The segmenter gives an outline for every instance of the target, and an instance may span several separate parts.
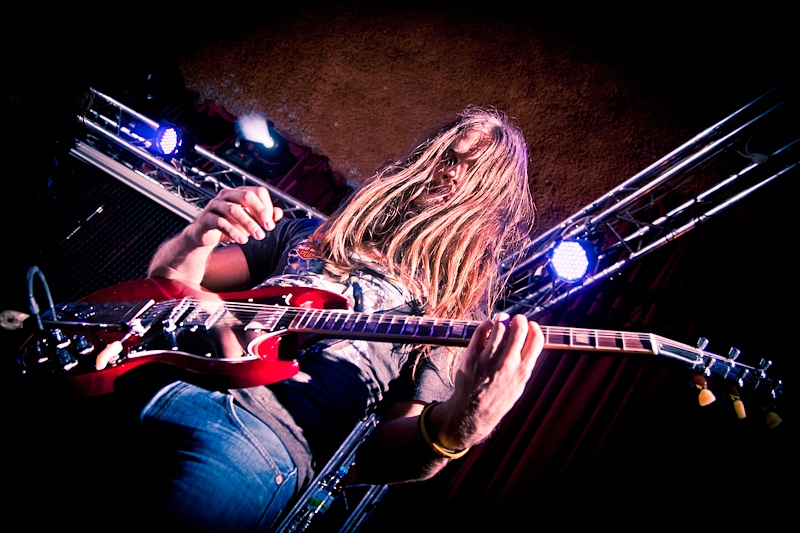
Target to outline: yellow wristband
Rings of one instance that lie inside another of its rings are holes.
[[[470,449],[470,447],[459,451],[451,450],[442,446],[431,438],[426,428],[426,424],[425,420],[428,413],[438,402],[432,402],[425,406],[419,417],[419,428],[422,436],[425,441],[431,448],[435,452],[440,456],[452,459],[457,459],[464,456]]]

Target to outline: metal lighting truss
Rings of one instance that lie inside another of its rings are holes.
[[[286,216],[290,218],[312,217],[325,220],[327,216],[311,206],[305,204],[290,195],[200,146],[193,146],[185,155],[169,160],[155,156],[133,137],[126,133],[134,122],[143,123],[156,130],[159,123],[112,98],[92,88],[93,101],[87,110],[77,119],[86,126],[86,139],[78,140],[71,151],[71,155],[98,168],[123,182],[190,222],[221,189],[247,185],[262,185],[270,190],[274,204],[283,208]]]
[[[586,288],[612,276],[632,262],[674,240],[777,178],[797,171],[800,151],[796,103],[790,101],[779,86],[764,94],[698,135],[615,188],[584,207],[558,225],[540,235],[524,250],[504,262],[507,290],[499,308],[511,314],[520,313],[534,319],[543,312],[557,306]],[[551,273],[548,264],[550,250],[563,239],[581,239],[591,242],[597,254],[597,263],[585,277],[574,283],[562,282]]]

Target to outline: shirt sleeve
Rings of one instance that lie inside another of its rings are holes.
[[[436,348],[431,351],[430,357],[423,357],[415,369],[413,369],[413,354],[402,370],[399,377],[393,382],[387,394],[387,398],[383,405],[387,406],[400,401],[417,401],[425,403],[430,403],[434,401],[445,401],[452,395],[454,387],[447,374],[445,359],[446,353],[443,348]],[[435,364],[435,360],[439,365]]]
[[[448,376],[445,358],[446,354],[445,349],[439,348],[431,351],[430,357],[424,357],[418,366],[414,383],[414,387],[412,399],[428,403],[435,401],[445,401],[452,395],[454,386]],[[432,362],[437,360],[438,366]]]
[[[266,238],[259,240],[251,239],[241,247],[247,261],[252,286],[257,285],[269,277],[282,273],[286,265],[289,251],[306,238],[311,235],[321,222],[319,219],[309,218],[302,218],[298,219],[281,219],[274,230],[266,233]]]

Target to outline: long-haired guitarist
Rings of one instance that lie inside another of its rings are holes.
[[[217,293],[272,287],[309,286],[346,299],[350,310],[367,315],[379,313],[434,317],[457,328],[459,320],[481,321],[465,348],[421,346],[411,335],[406,343],[372,338],[324,338],[298,351],[299,373],[288,379],[262,386],[214,391],[179,380],[160,389],[143,406],[130,444],[137,451],[125,459],[131,478],[119,476],[126,487],[144,487],[133,513],[164,526],[183,526],[192,530],[246,531],[268,530],[291,505],[359,420],[372,411],[381,414],[379,425],[360,447],[351,476],[360,483],[383,484],[428,479],[487,437],[520,398],[544,344],[540,326],[521,315],[510,317],[501,313],[489,319],[501,288],[499,262],[527,244],[535,215],[528,182],[528,152],[522,133],[504,114],[493,109],[471,107],[423,141],[409,155],[381,168],[327,221],[285,218],[264,187],[245,187],[222,190],[190,225],[161,245],[152,260],[148,277],[174,280]],[[257,316],[243,326],[252,338],[264,333],[263,321]]]

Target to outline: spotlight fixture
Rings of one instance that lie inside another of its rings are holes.
[[[561,240],[556,242],[549,254],[549,266],[554,275],[559,279],[567,283],[573,283],[579,281],[593,269],[596,263],[597,258],[592,245],[589,241],[572,239],[570,240]]]
[[[184,137],[181,129],[166,121],[162,121],[157,131],[151,148],[159,155],[167,158],[171,158],[176,156],[180,153],[183,146]]]
[[[267,119],[259,113],[249,113],[238,118],[236,124],[236,128],[239,135],[244,140],[249,141],[267,150],[274,148],[276,144],[275,138],[271,135]]]
[[[262,113],[253,112],[240,116],[237,120],[235,125],[237,134],[236,139],[232,146],[223,152],[223,156],[253,174],[270,179],[282,177],[296,163],[297,159],[291,152],[288,141],[275,130],[273,126]]]
[[[120,128],[120,132],[125,135],[137,146],[144,148],[149,152],[166,160],[170,160],[186,152],[187,137],[179,127],[167,121],[163,121],[156,127],[140,121],[134,120]]]

